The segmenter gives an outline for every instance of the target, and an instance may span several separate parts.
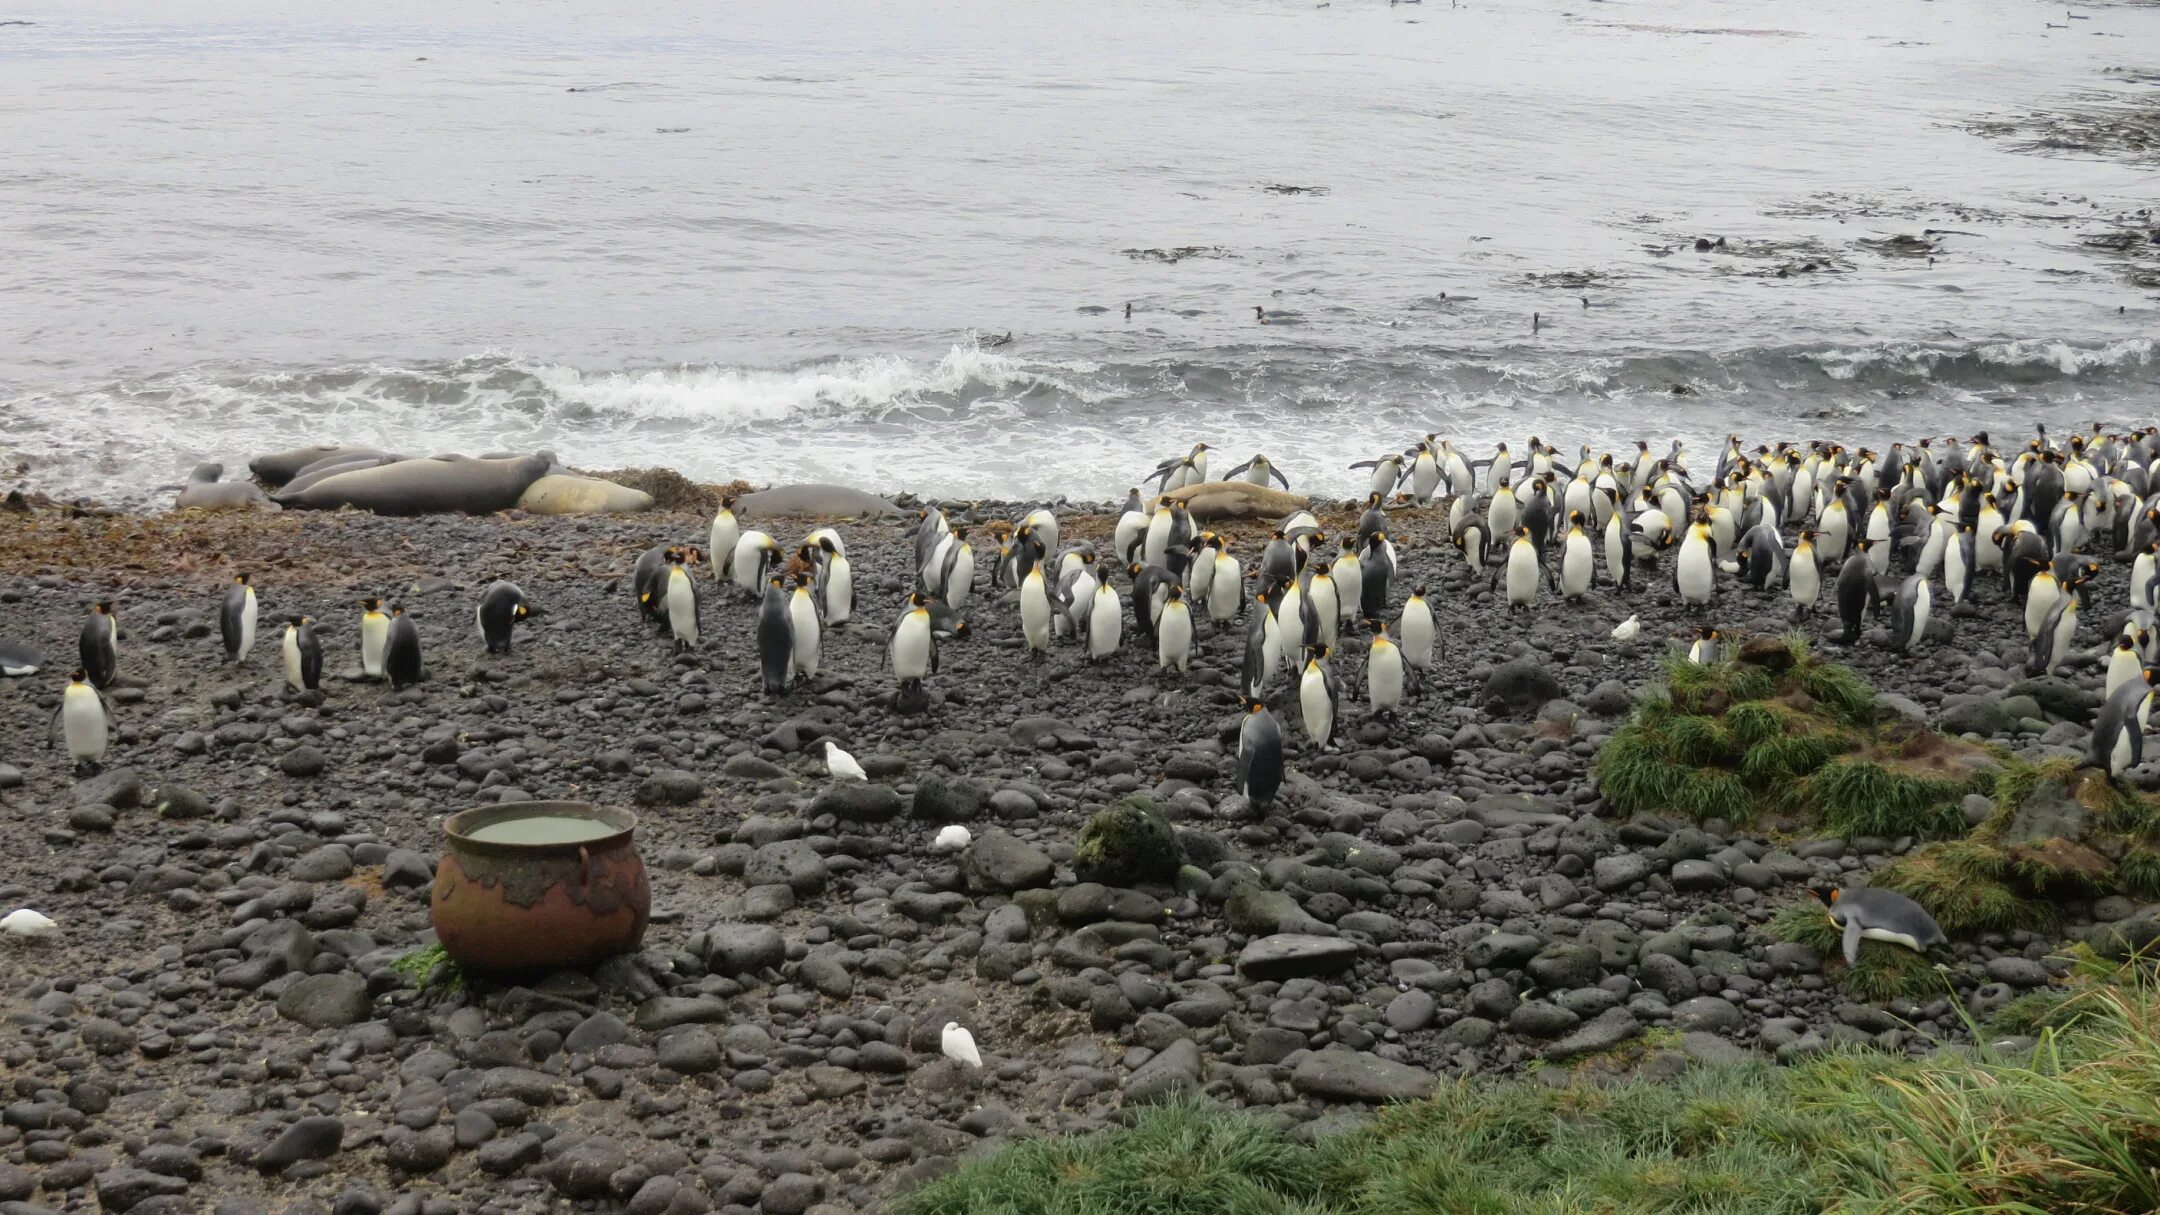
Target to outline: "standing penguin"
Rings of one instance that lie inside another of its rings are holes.
[[[1811,615],[1820,596],[1821,577],[1814,544],[1815,532],[1803,530],[1794,546],[1787,565],[1787,582],[1797,615],[1804,617]]]
[[[1335,678],[1326,660],[1329,654],[1328,646],[1313,644],[1306,647],[1307,659],[1299,683],[1299,701],[1305,731],[1317,749],[1324,750],[1330,745],[1338,712],[1339,696]]]
[[[665,607],[665,589],[668,563],[682,553],[679,548],[663,544],[654,546],[642,551],[633,568],[632,589],[641,621],[649,624],[664,625]]]
[[[1595,575],[1596,561],[1592,544],[1584,531],[1584,516],[1580,511],[1570,515],[1568,528],[1561,542],[1559,578],[1560,590],[1564,600],[1575,601],[1584,598],[1591,586]]]
[[[762,689],[768,696],[785,692],[793,656],[793,632],[788,610],[789,602],[781,577],[776,576],[769,579],[762,596],[758,613],[757,633]]]
[[[1132,488],[1114,529],[1112,547],[1119,561],[1130,563],[1135,546],[1141,544],[1151,525],[1150,515],[1143,510],[1139,491]],[[1167,518],[1165,518],[1165,542],[1167,542]],[[1054,548],[1048,547],[1046,541],[1046,551],[1055,552]]]
[[[288,616],[281,649],[285,676],[288,687],[295,692],[320,690],[323,660],[321,645],[313,628],[311,618],[301,615]]]
[[[1325,567],[1315,570],[1304,591],[1304,602],[1309,615],[1306,640],[1333,646],[1340,635],[1340,596],[1332,576]]]
[[[109,723],[106,704],[101,694],[88,680],[88,672],[78,669],[73,674],[55,716],[75,775],[94,775],[98,770],[109,743]]]
[[[727,576],[742,529],[734,509],[738,500],[735,495],[723,495],[709,531],[709,549],[713,562],[713,576],[716,581]]]
[[[1162,613],[1155,626],[1159,670],[1174,665],[1180,673],[1188,672],[1192,647],[1193,627],[1189,606],[1184,602],[1182,588],[1174,582],[1169,585]]]
[[[369,679],[382,679],[385,675],[384,658],[391,617],[383,611],[383,600],[371,597],[358,601],[364,609],[359,631],[362,674]]]
[[[1044,571],[1038,566],[1027,573],[1019,588],[1019,603],[1023,637],[1033,659],[1038,661],[1047,656],[1054,627],[1056,606],[1052,601]]]
[[[1942,563],[1946,591],[1953,605],[1961,604],[1972,589],[1972,577],[1976,570],[1977,551],[1974,530],[1970,525],[1959,525],[1952,536],[1945,542]]]
[[[1426,594],[1427,588],[1419,585],[1405,603],[1398,624],[1401,641],[1399,647],[1408,666],[1420,672],[1431,669],[1434,659],[1435,621]]]
[[[1284,740],[1280,724],[1259,697],[1249,696],[1244,699],[1245,717],[1240,727],[1237,760],[1237,787],[1255,814],[1264,814],[1271,808],[1284,777]]]
[[[1541,571],[1538,549],[1529,527],[1517,527],[1504,567],[1507,607],[1510,613],[1520,609],[1529,609],[1534,603]]]
[[[1699,665],[1714,665],[1722,660],[1723,644],[1723,634],[1715,628],[1706,625],[1698,626],[1696,639],[1691,643],[1688,655],[1689,662]]]
[[[516,622],[527,618],[534,612],[518,584],[498,579],[485,589],[476,608],[476,623],[489,654],[506,654],[511,652],[513,628]]]
[[[1086,614],[1085,638],[1088,660],[1092,663],[1111,656],[1117,651],[1122,639],[1122,603],[1119,594],[1113,585],[1105,581],[1097,584]]]
[[[769,573],[782,563],[782,555],[774,538],[763,530],[745,530],[737,540],[730,562],[730,575],[736,587],[747,597],[760,596]]]
[[[919,691],[924,680],[937,667],[937,644],[927,596],[917,594],[911,598],[910,605],[893,631],[887,657],[904,692]]]
[[[1406,673],[1404,655],[1387,634],[1385,624],[1376,622],[1366,665],[1366,678],[1370,712],[1377,717],[1391,717],[1403,700]]]
[[[675,651],[695,649],[700,641],[700,625],[697,589],[684,566],[684,555],[678,550],[669,554],[664,586],[660,594],[666,608],[667,623],[673,638]],[[738,575],[745,566],[756,566],[762,570],[764,549],[752,548],[748,557],[743,556],[743,548],[739,543],[736,570]]]
[[[235,574],[221,604],[220,624],[227,660],[237,665],[244,662],[256,639],[258,604],[248,573]]]
[[[822,553],[820,578],[823,594],[824,618],[827,626],[837,628],[846,624],[851,620],[855,599],[851,566],[846,556],[831,537],[820,537],[819,548]]]
[[[2138,650],[2135,637],[2127,631],[2119,636],[2106,666],[2104,682],[2104,696],[2112,696],[2124,683],[2142,676],[2143,670],[2142,656]]]
[[[2027,586],[2025,598],[2024,619],[2029,640],[2036,639],[2063,594],[2060,584],[2051,570],[2043,568],[2035,572]]]
[[[93,603],[91,614],[85,622],[79,640],[79,652],[82,666],[93,688],[101,690],[111,686],[117,679],[117,621],[110,599]]]
[[[1231,620],[1243,609],[1243,572],[1240,562],[1231,554],[1231,541],[1222,538],[1219,543],[1212,570],[1207,573],[1211,581],[1207,601],[1207,608],[1209,619],[1219,625]]]
[[[2095,718],[2088,753],[2089,763],[2118,778],[2142,762],[2142,723],[2149,715],[2154,694],[2154,687],[2143,679],[2127,681],[2106,698]]]
[[[967,529],[963,527],[954,530],[942,539],[921,572],[923,587],[956,611],[964,609],[972,588],[975,566],[973,547],[967,540]]]
[[[1855,552],[1844,561],[1835,584],[1836,601],[1842,628],[1838,640],[1848,644],[1858,640],[1862,630],[1866,611],[1873,605],[1877,592],[1871,565],[1862,552]]]
[[[1893,619],[1890,649],[1901,652],[1915,652],[1924,639],[1932,608],[1932,597],[1928,577],[1916,574],[1905,579],[1895,597],[1893,604]]]
[[[416,624],[399,605],[392,605],[383,654],[384,670],[394,692],[415,685],[423,679],[421,644]]]
[[[816,679],[821,659],[821,630],[816,606],[811,594],[809,576],[798,574],[796,578],[788,609],[792,638],[791,678],[801,683]]]
[[[1686,538],[1681,542],[1675,565],[1674,579],[1676,592],[1685,605],[1699,611],[1708,607],[1715,593],[1715,548],[1710,523],[1696,522],[1689,526]]]
[[[2056,599],[2031,641],[2029,657],[2025,668],[2028,675],[2038,676],[2053,674],[2068,661],[2080,615],[2082,594],[2079,584],[2072,584],[2071,588]]]

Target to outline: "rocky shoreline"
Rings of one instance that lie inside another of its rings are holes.
[[[1191,673],[1165,674],[1132,646],[1092,667],[1069,644],[1030,664],[1013,608],[979,597],[969,638],[946,645],[926,717],[896,716],[883,644],[911,575],[912,544],[897,522],[840,523],[860,591],[856,624],[826,634],[824,671],[807,691],[758,693],[752,607],[716,589],[704,648],[683,658],[637,621],[625,575],[647,545],[703,542],[706,515],[379,518],[363,515],[12,515],[0,545],[3,630],[67,664],[88,600],[116,598],[124,632],[109,771],[76,784],[45,740],[62,681],[53,672],[0,686],[0,907],[35,906],[61,924],[55,940],[0,943],[0,1210],[528,1212],[575,1201],[633,1212],[866,1210],[1015,1136],[1096,1129],[1130,1104],[1192,1090],[1316,1134],[1459,1075],[1668,1068],[1856,1044],[1913,1052],[1967,1039],[1965,1012],[2051,982],[2060,936],[2015,931],[1956,944],[1940,998],[1869,1006],[1824,977],[1821,956],[1766,930],[1774,911],[1912,850],[1913,838],[1828,839],[1611,812],[1591,767],[1673,638],[1692,626],[1662,579],[1513,617],[1443,539],[1444,510],[1402,516],[1399,591],[1429,584],[1444,657],[1392,722],[1362,711],[1362,637],[1340,667],[1348,709],[1333,752],[1293,744],[1283,807],[1264,823],[1239,815],[1231,790],[1242,628],[1210,634]],[[656,912],[642,954],[584,973],[423,993],[396,963],[429,942],[426,896],[444,816],[479,802],[570,797],[637,808]],[[1990,584],[1982,612],[1939,613],[1918,656],[1830,644],[1822,619],[1803,625],[1822,654],[1861,672],[1896,713],[2038,758],[2081,751],[2100,672],[2024,681],[2022,621]],[[335,676],[356,663],[357,598],[394,594],[421,624],[429,680],[406,693]],[[1137,794],[1153,799],[1176,832],[1169,868],[1118,874],[1082,838],[1098,812]],[[296,610],[318,617],[332,677],[320,696],[285,693],[268,622]],[[515,578],[542,609],[507,656],[486,656],[471,623],[474,597],[494,577]],[[234,571],[253,575],[265,637],[242,671],[219,665],[216,595]],[[1789,629],[1786,598],[1727,585],[1712,618],[1728,635],[1769,637]],[[2113,895],[2064,907],[2072,933],[2151,912]],[[867,786],[828,786],[814,744],[833,737],[870,771]],[[986,1067],[967,1071],[938,1053],[947,1020],[972,1029]],[[932,852],[931,836],[952,821],[975,832],[964,857]],[[2107,565],[2094,604],[2125,602],[2125,567]],[[1100,514],[1066,519],[1069,536],[1108,533]],[[1612,625],[1639,612],[1642,641],[1614,643]],[[787,546],[811,524],[758,519]],[[990,503],[953,520],[1014,516]]]

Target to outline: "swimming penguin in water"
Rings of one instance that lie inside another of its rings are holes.
[[[423,677],[421,643],[416,624],[400,605],[392,605],[383,654],[384,671],[394,692],[420,683]]]
[[[734,509],[738,500],[735,495],[723,495],[709,531],[709,551],[712,555],[714,580],[718,580],[728,575],[734,552],[742,530]]]
[[[1845,889],[1817,888],[1814,894],[1822,901],[1832,921],[1843,930],[1843,955],[1848,966],[1858,965],[1861,941],[1873,940],[1896,944],[1920,954],[1948,940],[1932,916],[1912,898],[1878,886]]]
[[[2125,682],[2104,700],[2095,718],[2088,750],[2088,761],[2112,777],[2119,777],[2142,762],[2144,721],[2149,718],[2155,691],[2151,684],[2141,678]]]
[[[385,675],[384,658],[391,618],[383,609],[383,600],[371,597],[358,601],[364,609],[359,631],[362,674],[369,679],[382,679]]]
[[[768,695],[776,695],[786,690],[792,658],[793,632],[788,610],[788,595],[779,576],[769,579],[760,603],[756,634],[758,647],[762,689]]]
[[[100,690],[110,687],[117,680],[117,653],[118,627],[111,600],[95,602],[79,637],[79,652],[82,668],[93,688]]]
[[[1909,653],[1916,651],[1924,639],[1932,609],[1932,594],[1927,576],[1916,574],[1905,579],[1894,599],[1890,649]]]
[[[807,682],[816,678],[821,658],[821,629],[816,606],[811,593],[809,575],[797,574],[788,605],[788,615],[792,637],[790,672],[795,682]]]
[[[1242,476],[1249,484],[1267,486],[1271,479],[1280,484],[1285,491],[1291,489],[1290,484],[1264,454],[1255,454],[1250,460],[1225,472],[1221,479],[1225,481],[1236,481]]]
[[[489,654],[506,654],[512,651],[513,626],[532,615],[534,610],[517,584],[504,580],[496,580],[485,589],[476,608],[476,624]]]
[[[679,550],[670,552],[662,590],[658,594],[665,604],[667,623],[677,652],[697,648],[700,638],[700,625],[697,589],[685,567],[685,555]],[[762,569],[764,549],[752,548],[745,557],[743,547],[739,543],[736,568],[738,573],[745,567],[754,566]]]
[[[1284,777],[1284,740],[1280,723],[1259,698],[1248,696],[1243,699],[1245,715],[1240,727],[1237,757],[1237,786],[1255,814],[1264,814],[1271,809]]]
[[[1378,717],[1390,717],[1403,701],[1406,678],[1406,663],[1400,648],[1388,637],[1385,624],[1376,622],[1366,665],[1366,677],[1369,707],[1372,714]]]
[[[109,743],[108,707],[102,695],[88,680],[88,672],[78,669],[73,674],[55,716],[69,759],[76,775],[94,775],[99,769]]]
[[[1155,623],[1155,632],[1159,670],[1174,666],[1181,673],[1188,671],[1192,649],[1193,627],[1189,606],[1184,602],[1182,588],[1174,582],[1167,587],[1167,595],[1160,616]]]
[[[313,691],[321,689],[323,653],[310,617],[295,615],[287,617],[287,626],[282,640],[281,653],[286,683],[294,692]]]
[[[1333,672],[1327,661],[1329,650],[1325,645],[1315,644],[1306,647],[1306,660],[1299,682],[1299,701],[1305,731],[1317,749],[1325,750],[1331,744],[1339,706],[1339,693]]]
[[[235,574],[221,604],[220,624],[227,660],[237,665],[244,663],[256,640],[258,606],[248,573]]]

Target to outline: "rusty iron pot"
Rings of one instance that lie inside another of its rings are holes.
[[[646,868],[632,841],[637,818],[627,810],[569,801],[508,803],[474,808],[450,816],[444,823],[447,845],[435,875],[430,912],[440,943],[460,966],[477,971],[512,972],[583,966],[638,949],[649,921],[652,895]],[[492,825],[538,816],[586,819],[615,829],[608,834],[579,843],[518,843],[474,840],[472,834]]]

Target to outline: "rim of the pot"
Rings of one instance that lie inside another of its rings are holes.
[[[579,853],[629,842],[637,823],[636,815],[625,809],[580,801],[557,800],[512,802],[474,807],[451,815],[442,822],[445,833],[460,851],[508,857],[576,857]],[[609,834],[584,841],[529,844],[474,840],[470,833],[501,822],[537,816],[571,817],[604,823],[617,829]]]

